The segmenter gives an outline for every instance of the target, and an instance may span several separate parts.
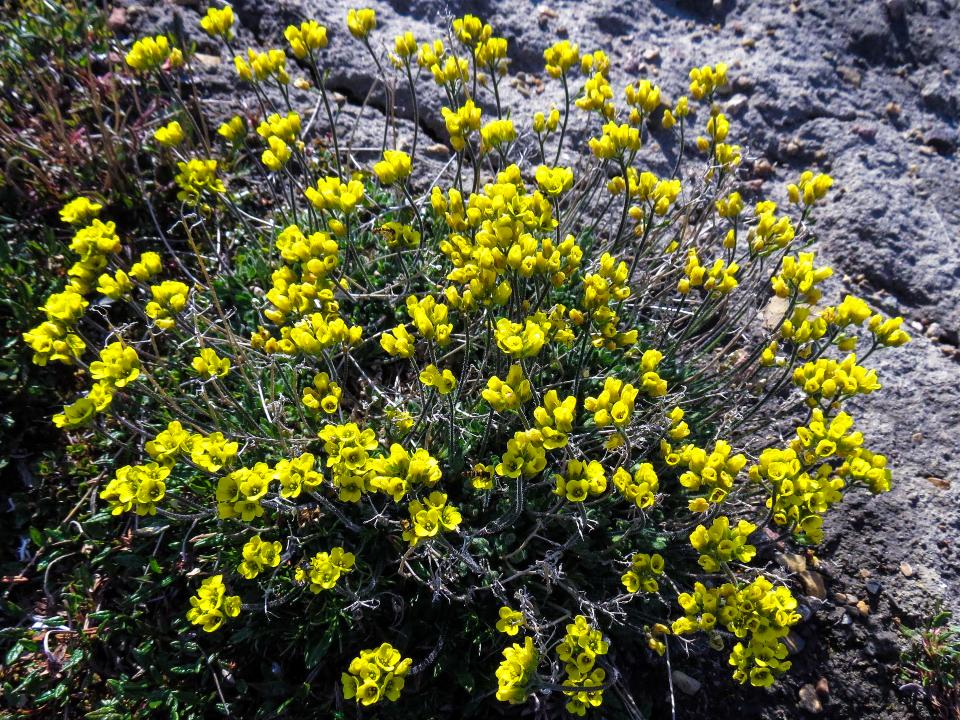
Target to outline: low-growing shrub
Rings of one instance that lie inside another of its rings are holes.
[[[162,35],[136,40],[125,59],[143,88],[178,102],[179,115],[154,130],[156,162],[169,169],[173,187],[153,198],[179,217],[156,250],[133,255],[100,204],[78,196],[61,214],[75,229],[69,284],[44,304],[48,320],[24,334],[37,363],[66,362],[87,378],[88,391],[52,418],[71,438],[102,437],[113,448],[90,522],[112,521],[127,544],[153,547],[143,592],[198,662],[185,672],[212,678],[211,696],[224,712],[251,690],[266,699],[259,713],[328,716],[348,703],[404,706],[421,716],[459,696],[464,715],[531,703],[580,715],[603,704],[613,714],[637,717],[638,679],[654,664],[708,645],[723,653],[735,681],[766,687],[791,666],[783,639],[801,618],[793,592],[764,566],[773,542],[819,543],[824,514],[850,490],[885,491],[891,475],[884,456],[868,449],[842,404],[881,385],[863,360],[880,348],[907,343],[900,318],[885,319],[853,295],[828,306],[821,293],[830,272],[812,253],[814,212],[833,184],[828,176],[807,171],[785,190],[786,203],[749,199],[738,172],[742,153],[714,99],[727,83],[724,64],[692,69],[688,94],[671,103],[646,79],[627,86],[624,105],[615,104],[608,57],[562,40],[544,51],[547,72],[563,89],[566,103],[521,119],[501,102],[509,45],[476,16],[457,18],[447,39],[420,45],[406,32],[381,59],[370,39],[377,22],[372,10],[349,11],[347,29],[366,48],[390,87],[406,86],[415,112],[408,153],[391,145],[371,162],[348,147],[325,84],[327,42],[346,42],[312,20],[286,29],[287,50],[236,49],[231,8],[210,9],[201,24],[233,54],[240,87],[255,98],[256,116],[227,119],[214,134],[182,89],[191,76],[191,53]],[[433,82],[447,100],[441,114],[454,154],[433,185],[415,180],[423,155],[417,87]],[[306,123],[291,102],[290,86],[316,91],[320,119]],[[591,135],[584,147],[571,141],[572,115]],[[315,129],[325,116],[331,142],[319,143]],[[675,156],[656,158],[653,133]],[[795,428],[781,440],[774,433],[795,416]]]

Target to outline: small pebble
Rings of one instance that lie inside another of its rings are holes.
[[[813,714],[819,714],[824,708],[813,684],[806,684],[799,689],[799,706],[808,713]]]

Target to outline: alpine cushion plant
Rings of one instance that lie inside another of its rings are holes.
[[[830,177],[807,171],[785,190],[786,205],[747,197],[738,169],[743,153],[713,98],[728,83],[723,63],[690,71],[689,95],[670,102],[648,79],[629,84],[619,105],[606,54],[563,41],[543,50],[547,74],[561,84],[566,103],[521,119],[501,104],[509,42],[474,15],[455,19],[449,38],[420,45],[406,32],[383,63],[369,40],[378,27],[373,10],[349,10],[346,35],[309,20],[286,30],[287,49],[235,49],[231,8],[211,8],[201,26],[233,55],[240,86],[251,93],[259,116],[230,118],[212,135],[170,81],[190,76],[192,57],[162,36],[135,41],[125,60],[144,87],[171,94],[180,116],[157,125],[155,162],[168,166],[175,188],[154,193],[178,218],[163,253],[132,254],[99,204],[80,197],[64,208],[63,219],[77,227],[71,248],[78,256],[65,289],[46,302],[47,321],[23,334],[37,362],[73,363],[88,380],[88,391],[52,419],[65,432],[108,436],[121,457],[98,496],[123,523],[215,538],[176,560],[196,593],[182,611],[196,630],[251,637],[332,609],[347,625],[326,676],[339,678],[337,697],[320,688],[322,702],[394,703],[442,684],[435,678],[463,664],[478,678],[474,692],[507,704],[558,703],[580,716],[605,703],[627,707],[638,640],[647,662],[703,644],[725,645],[734,680],[766,687],[791,666],[783,639],[800,618],[797,599],[765,566],[772,542],[819,543],[825,512],[860,485],[871,493],[889,490],[891,471],[842,409],[847,399],[879,389],[878,375],[863,364],[874,351],[908,342],[899,318],[884,318],[853,295],[827,305],[821,287],[832,271],[816,264],[812,217],[832,186]],[[428,188],[417,185],[417,131],[370,162],[350,152],[324,86],[326,56],[341,42],[362,42],[388,82],[405,82],[415,102],[423,81],[435,84],[446,99],[441,115],[456,162]],[[322,147],[290,101],[289,83],[317,91],[334,147]],[[673,172],[659,176],[651,171],[651,132],[677,136]],[[772,444],[764,427],[792,413],[799,419],[791,438]],[[591,130],[589,142],[578,148],[567,134],[574,115]],[[433,616],[437,606],[455,607],[469,634]],[[774,322],[757,319],[773,294],[784,301]],[[691,124],[701,133],[686,154]],[[577,159],[559,166],[565,150]]]

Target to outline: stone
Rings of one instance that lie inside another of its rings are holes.
[[[817,682],[815,687],[817,694],[820,698],[825,699],[829,697],[830,691],[829,682],[825,677],[821,677]]]
[[[807,569],[806,556],[796,553],[778,553],[775,557],[778,564],[786,570],[792,573],[800,573]]]
[[[908,578],[914,575],[914,571],[911,565],[905,561],[900,563],[899,568],[900,572],[903,576]]]
[[[897,635],[890,631],[880,631],[868,639],[865,647],[867,654],[881,661],[892,661],[897,659],[899,655],[899,647]]]
[[[701,682],[681,671],[675,670],[672,674],[673,683],[676,688],[686,695],[695,695],[701,688]]]
[[[121,6],[118,6],[111,9],[110,13],[107,20],[107,25],[109,29],[115,32],[125,29],[127,24],[127,9]]]
[[[795,655],[801,652],[805,646],[805,639],[793,630],[792,629],[783,640],[784,643],[790,655]]]
[[[813,570],[805,570],[797,574],[805,594],[820,599],[826,599],[827,595],[826,587],[824,578],[822,574]]]
[[[798,694],[799,698],[799,707],[809,714],[818,714],[822,712],[823,706],[821,701],[817,694],[815,686],[811,684],[805,684],[800,689]]]

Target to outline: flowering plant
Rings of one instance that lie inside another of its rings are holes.
[[[736,681],[766,687],[791,666],[783,639],[800,619],[797,598],[765,565],[773,541],[818,544],[825,514],[849,489],[888,490],[891,474],[883,455],[867,448],[843,402],[880,388],[876,373],[862,364],[874,351],[908,342],[899,318],[884,318],[852,295],[827,305],[822,289],[831,272],[812,253],[814,211],[831,190],[831,177],[807,171],[785,189],[786,203],[747,197],[738,170],[745,151],[730,141],[730,123],[713,102],[728,82],[724,64],[692,69],[688,94],[670,103],[650,80],[629,84],[618,107],[607,56],[563,41],[543,50],[547,73],[561,84],[566,102],[522,120],[510,114],[500,98],[509,43],[474,15],[454,20],[449,38],[420,45],[409,32],[397,37],[385,64],[369,42],[377,21],[371,10],[350,10],[346,24],[383,74],[407,83],[416,116],[409,142],[367,159],[344,143],[325,83],[325,53],[335,33],[311,20],[286,28],[287,49],[236,50],[233,11],[227,6],[209,10],[201,27],[233,53],[238,79],[256,101],[256,115],[229,118],[213,134],[171,80],[191,72],[191,56],[162,36],[137,40],[125,57],[131,72],[171,95],[175,114],[155,129],[156,157],[174,180],[176,221],[157,248],[134,255],[98,202],[81,196],[63,208],[63,220],[76,226],[69,283],[43,305],[47,320],[23,335],[37,362],[75,364],[89,380],[87,391],[52,419],[68,433],[99,433],[117,446],[120,460],[97,495],[119,521],[139,530],[183,532],[182,550],[169,568],[198,579],[183,618],[198,630],[231,634],[237,644],[261,627],[281,627],[294,646],[310,626],[341,647],[322,658],[343,699],[371,706],[423,691],[460,661],[472,675],[460,686],[509,704],[557,702],[578,716],[607,701],[631,708],[626,649],[642,641],[646,661],[702,643],[724,647]],[[420,71],[441,91],[453,162],[427,187],[418,172]],[[290,85],[316,90],[331,136],[322,143],[291,102]],[[649,138],[676,137],[676,156],[658,176]],[[576,113],[592,135],[584,148],[573,145],[567,128]],[[774,419],[798,417],[786,442],[763,431]],[[692,127],[703,128],[688,152],[685,140]]]

